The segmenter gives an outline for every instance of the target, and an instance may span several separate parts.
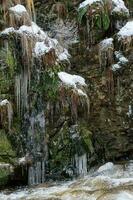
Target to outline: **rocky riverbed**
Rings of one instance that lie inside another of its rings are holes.
[[[79,179],[67,182],[60,182],[56,183],[55,182],[53,186],[39,185],[34,187],[28,188],[24,188],[11,192],[10,190],[2,191],[0,194],[0,200],[133,200],[133,161],[131,161],[121,164],[116,164],[114,165],[113,163],[109,162],[102,166],[96,169],[96,168],[91,169],[87,176],[79,178]]]

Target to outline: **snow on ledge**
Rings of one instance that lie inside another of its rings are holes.
[[[77,89],[78,95],[81,96],[87,97],[87,94],[80,89]]]
[[[67,60],[69,60],[70,54],[69,54],[67,49],[63,49],[65,50],[61,53],[60,53],[58,57],[60,61]]]
[[[112,0],[113,6],[114,4],[114,10],[113,8],[112,13],[125,13],[128,17],[129,13],[129,10],[127,9],[123,0]]]
[[[87,85],[85,83],[85,79],[83,77],[76,75],[72,75],[68,73],[64,72],[59,72],[58,75],[59,79],[65,84],[71,86],[73,86],[75,89],[77,84],[78,84],[82,86],[83,86]]]
[[[100,43],[100,45],[101,49],[105,49],[113,46],[113,38],[109,38],[102,40]]]
[[[102,2],[102,0],[87,0],[83,1],[81,4],[80,2],[79,9],[80,9],[92,4],[96,2]]]
[[[128,21],[130,22],[127,22],[125,26],[121,28],[119,32],[117,33],[118,37],[118,40],[123,39],[127,37],[129,37],[133,36],[133,21]]]
[[[124,65],[128,63],[129,62],[127,58],[124,56],[123,55],[121,51],[115,51],[114,53],[117,60],[118,60],[118,64],[119,64],[122,65],[120,64]]]
[[[26,9],[23,5],[19,4],[17,4],[16,6],[9,8],[9,11],[11,11],[15,13],[20,15],[28,11]]]
[[[21,33],[25,33],[29,35],[32,35],[37,36],[38,35],[41,39],[45,39],[47,36],[47,35],[36,23],[32,22],[31,25],[32,26],[28,26],[24,25],[19,28],[18,32]]]
[[[20,157],[18,161],[19,165],[27,163],[26,162],[26,157],[22,157],[21,159]]]
[[[4,106],[8,104],[10,104],[10,102],[6,99],[5,99],[0,102],[0,106]]]
[[[33,56],[38,57],[43,56],[41,55],[48,53],[53,48],[57,57],[57,62],[64,61],[64,60],[69,61],[70,55],[67,50],[61,46],[57,40],[49,37],[46,32],[45,32],[35,23],[31,21],[31,26],[23,25],[18,28],[20,29],[14,29],[14,27],[7,28],[3,31],[0,34],[1,35],[7,35],[7,36],[12,33],[18,34],[19,35],[23,37],[24,34],[26,37],[30,37],[33,41],[34,46],[32,50],[33,52]],[[14,11],[12,12],[21,14],[19,13],[27,12],[25,7],[19,4],[15,6],[10,8],[9,10]]]
[[[45,46],[47,45],[43,42],[45,41],[41,42],[37,42],[34,49],[35,54],[38,58],[38,56],[42,56],[44,54],[49,52],[53,47],[54,46]]]
[[[114,164],[111,162],[109,162],[105,164],[100,167],[99,168],[97,171],[100,172],[107,170],[112,170],[114,168]]]
[[[122,68],[121,67],[117,62],[117,64],[113,64],[112,67],[112,71],[114,71],[114,72]]]
[[[8,27],[10,28],[7,28],[3,31],[0,33],[0,35],[9,35],[11,33],[15,32],[15,29],[12,27]]]

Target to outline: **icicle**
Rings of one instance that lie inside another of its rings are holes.
[[[8,116],[8,126],[10,132],[12,119],[13,113],[13,111],[11,103],[10,102],[7,104]]]
[[[79,156],[76,154],[74,158],[75,165],[77,172],[78,175],[83,176],[87,174],[87,158],[86,154],[84,154],[80,156]]]
[[[20,110],[21,96],[21,75],[17,75],[15,78],[15,90],[17,105],[17,110],[20,115]]]
[[[4,101],[3,99],[0,103],[0,107],[6,107],[7,108],[8,120],[8,128],[10,132],[11,126],[11,124],[13,115],[13,111],[11,103],[6,99]]]

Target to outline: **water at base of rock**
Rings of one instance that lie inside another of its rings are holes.
[[[92,169],[88,174],[88,175],[83,178],[82,178],[68,182],[59,183],[54,183],[54,186],[50,186],[50,187],[42,185],[38,186],[39,187],[20,189],[12,193],[5,191],[1,192],[0,195],[0,200],[56,200],[110,200],[133,200],[133,161],[129,161],[129,162],[123,164],[119,164],[107,163],[101,167],[96,170]],[[40,166],[40,163],[38,163],[38,166]]]

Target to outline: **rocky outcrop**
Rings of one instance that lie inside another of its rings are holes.
[[[1,80],[0,91],[0,116],[5,116],[0,118],[0,128],[5,131],[12,145],[16,147],[16,158],[28,158],[19,163],[20,168],[28,169],[24,174],[29,177],[29,184],[37,184],[43,182],[48,178],[59,179],[85,175],[92,165],[109,161],[114,161],[132,158],[133,149],[132,122],[133,118],[132,85],[132,78],[133,74],[132,65],[133,62],[132,57],[133,39],[132,20],[129,15],[129,11],[122,0],[105,1],[101,0],[91,1],[60,1],[62,2],[46,1],[42,2],[35,0],[36,18],[37,24],[31,21],[31,16],[35,18],[33,5],[27,5],[28,11],[22,4],[7,8],[8,17],[6,26],[10,26],[1,32],[0,75]],[[7,103],[1,106],[4,99],[8,99]],[[12,115],[9,105],[12,105],[13,113],[13,122]],[[37,25],[38,23],[44,30]]]

